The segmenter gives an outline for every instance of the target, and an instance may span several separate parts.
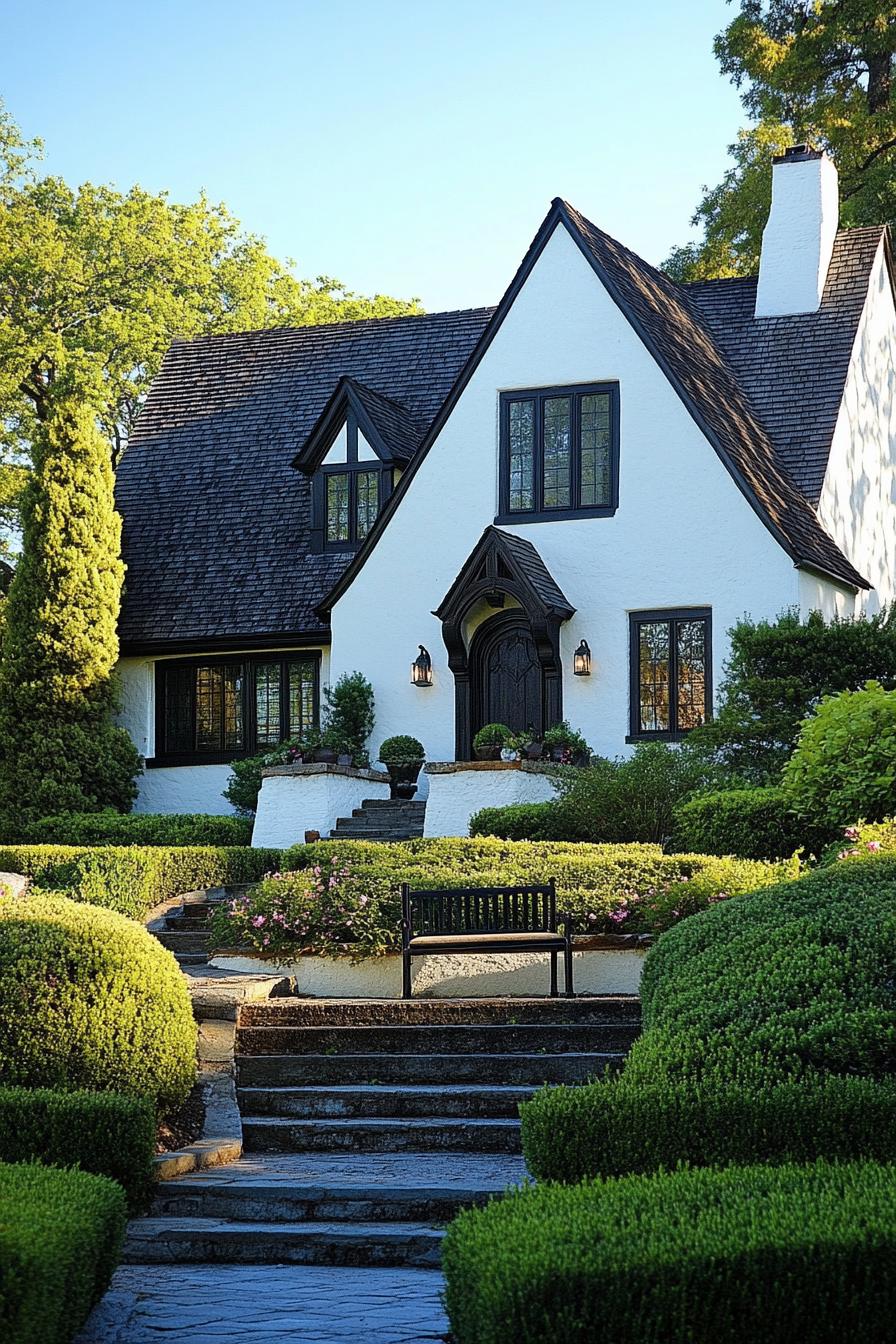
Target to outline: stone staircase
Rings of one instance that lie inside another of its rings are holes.
[[[161,929],[153,927],[154,936],[167,948],[173,952],[180,965],[186,967],[206,965],[210,948],[208,922],[212,907],[221,900],[225,899],[227,892],[222,888],[219,895],[216,890],[188,893],[182,898],[183,904],[164,916]]]
[[[397,799],[370,799],[363,801],[361,807],[354,809],[351,817],[337,819],[335,828],[330,832],[329,839],[353,839],[392,842],[423,837],[426,802],[422,801],[408,801]]]
[[[237,1028],[237,1078],[245,1151],[240,1162],[168,1182],[159,1188],[151,1216],[131,1223],[124,1260],[137,1264],[191,1263],[438,1267],[443,1226],[462,1206],[483,1202],[527,1177],[520,1151],[518,1105],[544,1083],[579,1083],[618,1066],[639,1030],[639,1001],[624,996],[575,999],[362,1001],[280,999],[243,1005]]]

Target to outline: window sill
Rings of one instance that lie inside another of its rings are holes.
[[[613,517],[617,511],[618,505],[583,508],[558,509],[533,512],[509,512],[499,513],[494,520],[495,525],[521,524],[603,517]]]
[[[244,759],[250,754],[244,751],[227,753],[195,753],[159,754],[152,758],[147,758],[144,763],[146,769],[165,768],[185,766],[210,765],[228,765],[239,759]]]

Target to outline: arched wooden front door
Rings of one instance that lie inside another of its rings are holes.
[[[517,733],[533,728],[538,734],[544,730],[544,675],[530,623],[522,613],[514,611],[492,619],[476,631],[470,646],[470,666],[472,674],[472,700],[474,708],[473,734],[485,723],[504,723]]]

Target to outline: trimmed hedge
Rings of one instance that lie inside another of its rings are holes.
[[[588,840],[585,830],[565,811],[560,803],[553,801],[513,804],[502,807],[490,807],[481,809],[470,818],[469,829],[471,837],[488,836],[517,841],[557,841]]]
[[[280,850],[239,847],[75,847],[56,845],[14,845],[0,848],[0,871],[13,871],[30,877],[36,887],[51,891],[62,891],[72,899],[108,908],[140,920],[155,906],[186,891],[207,887],[254,882],[279,865]]]
[[[464,1211],[449,1228],[443,1246],[447,1309],[457,1344],[592,1344],[597,1338],[621,1344],[792,1344],[796,1340],[838,1344],[859,1334],[870,1344],[886,1344],[892,1337],[896,1297],[896,1169],[872,1163],[832,1164],[819,1162],[810,1166],[703,1168],[563,1187],[555,1185],[522,1188],[482,1208]]]
[[[833,828],[811,823],[797,816],[783,790],[775,786],[727,790],[698,796],[678,806],[675,811],[674,839],[676,848],[681,851],[759,859],[785,858],[800,850],[819,857],[839,834]]]
[[[144,846],[247,846],[251,845],[252,819],[225,815],[197,814],[124,814],[111,811],[97,813],[78,813],[47,817],[33,822],[9,839],[14,841],[41,844],[77,846],[137,845]]]
[[[0,896],[0,1086],[51,1087],[66,1090],[87,1089],[147,1098],[163,1113],[184,1101],[195,1079],[196,1030],[185,980],[173,955],[139,925],[111,911],[79,904],[58,896],[28,894],[22,897]]]
[[[640,990],[646,1033],[636,1041],[626,1063],[624,1077],[648,1084],[666,1080],[695,1085],[704,1081],[767,1086],[779,1080],[832,1074],[883,1077],[892,1072],[896,1048],[896,919],[896,859],[860,858],[817,871],[797,882],[772,887],[742,899],[715,906],[693,919],[683,921],[657,942],[646,957]]]
[[[36,1165],[0,1165],[0,1338],[12,1344],[64,1344],[76,1334],[107,1287],[120,1254],[126,1220],[124,1192],[113,1180],[85,1172],[60,1170]]]
[[[279,856],[282,872],[329,863],[335,854],[358,878],[381,879],[392,885],[392,904],[385,915],[397,932],[400,919],[399,886],[404,880],[419,888],[442,888],[543,882],[553,876],[557,884],[558,908],[570,910],[577,919],[577,932],[598,931],[605,928],[617,931],[663,930],[678,919],[720,899],[780,882],[798,873],[798,864],[769,863],[696,855],[667,855],[654,845],[599,845],[502,841],[494,838],[463,839],[447,838],[388,844],[361,841],[327,842],[292,847]]]
[[[75,1166],[92,1173],[110,1177],[123,1186],[133,1209],[140,1208],[150,1190],[156,1138],[156,1119],[152,1103],[144,1099],[87,1091],[61,1092],[45,1088],[0,1088],[0,1163],[40,1162],[61,1167]]]
[[[697,1166],[760,1162],[807,1162],[819,1157],[846,1160],[859,1156],[896,1162],[896,1080],[830,1076],[812,1081],[788,1081],[766,1088],[693,1086],[646,1082],[633,1084],[623,1076],[579,1087],[546,1087],[521,1107],[523,1145],[529,1170],[537,1180],[570,1183],[586,1178],[673,1169],[680,1163]]]

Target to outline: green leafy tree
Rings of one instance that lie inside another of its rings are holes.
[[[795,751],[783,771],[783,788],[795,812],[833,827],[845,827],[861,820],[880,821],[893,814],[896,797],[896,692],[885,690],[877,681],[870,681],[861,689],[826,697],[803,724]]]
[[[41,142],[25,140],[0,102],[0,439],[5,461],[28,462],[38,426],[51,417],[59,388],[95,397],[99,422],[118,460],[146,392],[172,339],[244,330],[400,315],[420,311],[418,302],[356,295],[328,276],[303,281],[269,255],[261,238],[244,233],[225,207],[204,198],[184,205],[136,186],[125,192],[88,183],[74,189],[57,177],[37,175]]]
[[[718,186],[706,189],[692,221],[703,229],[702,241],[674,250],[664,267],[675,279],[688,280],[754,273],[758,267],[761,236],[770,205],[772,156],[791,144],[807,141],[827,150],[837,164],[841,182],[841,218],[845,226],[896,221],[896,103],[894,96],[894,58],[896,54],[896,6],[873,0],[740,0],[739,13],[715,40],[715,52],[722,69],[742,92],[742,101],[753,122],[730,148],[732,163]]]
[[[99,810],[108,806],[128,811],[133,801],[140,759],[126,732],[112,723],[115,697],[112,675],[118,652],[116,630],[124,571],[120,555],[121,519],[114,509],[112,468],[108,447],[88,406],[76,395],[67,400],[56,395],[51,413],[41,424],[34,445],[34,468],[23,496],[23,553],[7,598],[0,669],[0,814],[22,821],[63,812]]]

